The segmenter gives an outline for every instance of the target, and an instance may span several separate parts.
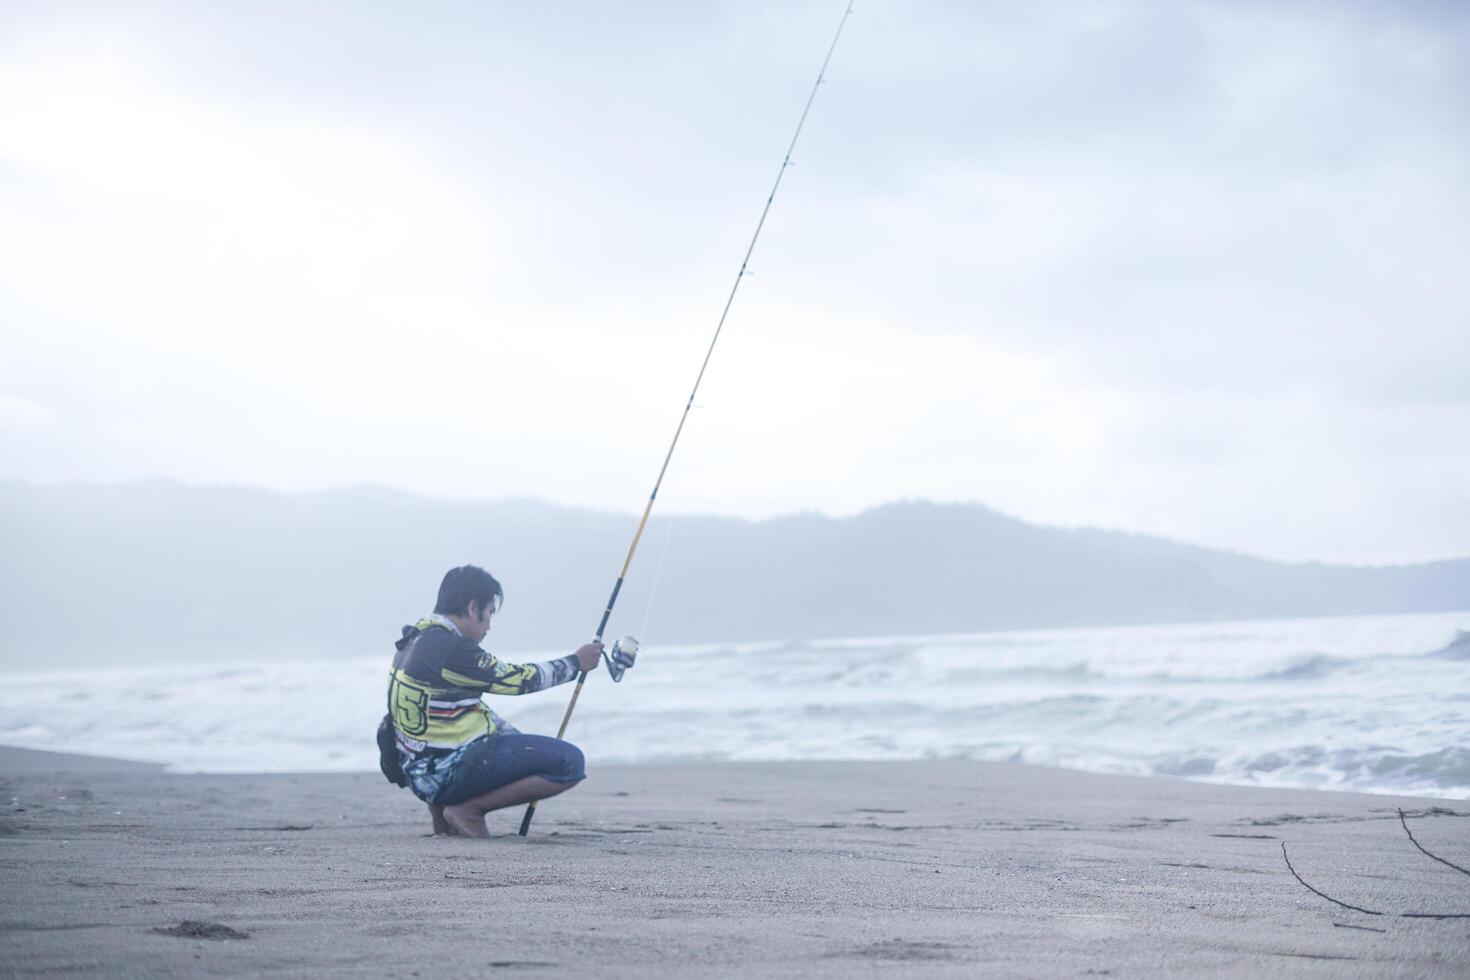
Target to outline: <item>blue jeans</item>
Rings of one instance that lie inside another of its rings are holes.
[[[539,776],[554,783],[575,783],[585,778],[585,761],[582,751],[570,742],[546,736],[507,733],[494,736],[486,736],[469,743],[456,753],[452,767],[428,802],[438,805],[454,805],[529,776]]]

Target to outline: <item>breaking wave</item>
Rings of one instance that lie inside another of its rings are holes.
[[[668,647],[646,644],[637,668],[616,688],[596,674],[579,703],[571,734],[595,763],[675,759],[881,759],[970,758],[1062,766],[1093,771],[1174,776],[1218,782],[1470,798],[1470,690],[1464,664],[1470,657],[1470,613],[1298,620]],[[0,721],[0,743],[162,761],[181,771],[374,770],[377,750],[370,735],[381,712],[386,657],[344,662],[244,664],[6,675],[16,709]],[[564,691],[496,701],[498,709],[525,731],[554,731],[565,705]]]

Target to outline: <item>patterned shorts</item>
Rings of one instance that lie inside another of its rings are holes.
[[[572,743],[551,737],[515,733],[480,737],[443,756],[414,760],[403,767],[413,792],[422,800],[437,805],[453,805],[529,776],[538,776],[555,783],[575,783],[585,778],[585,760],[582,751]]]

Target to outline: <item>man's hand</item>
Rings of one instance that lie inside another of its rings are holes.
[[[603,645],[600,641],[584,645],[577,650],[575,654],[579,661],[579,669],[585,673],[594,670],[598,665],[603,649]]]

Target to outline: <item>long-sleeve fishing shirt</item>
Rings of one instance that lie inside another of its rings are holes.
[[[400,756],[405,771],[415,762],[448,755],[468,743],[510,727],[480,699],[484,693],[512,695],[527,694],[566,682],[577,675],[579,666],[576,654],[542,663],[516,664],[501,661],[461,634],[453,622],[435,614],[403,628],[389,682],[388,700]]]

